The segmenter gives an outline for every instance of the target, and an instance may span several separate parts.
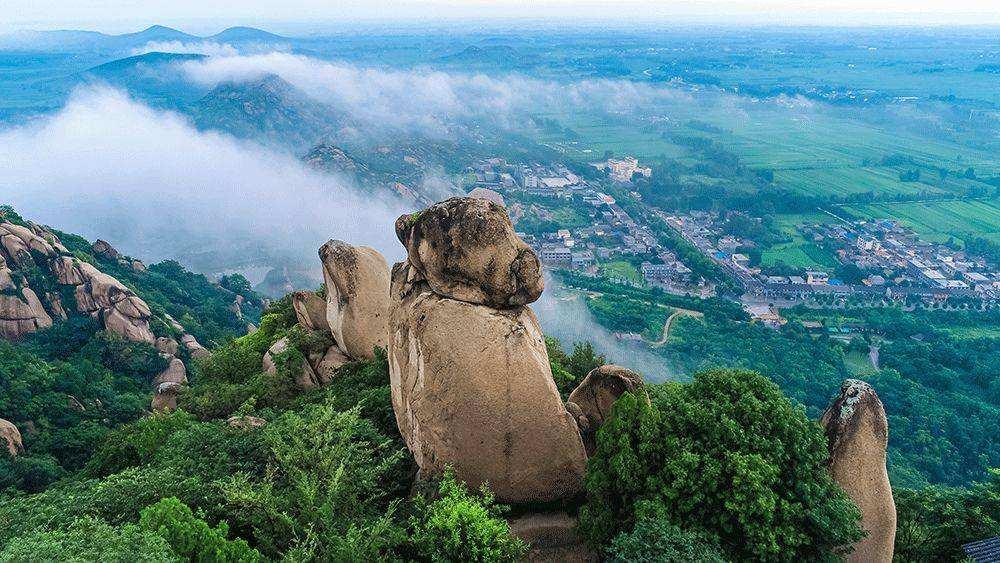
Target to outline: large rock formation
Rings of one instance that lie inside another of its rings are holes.
[[[541,330],[531,309],[523,306],[510,307],[511,300],[532,300],[539,295],[524,291],[524,267],[503,268],[511,279],[504,280],[494,271],[478,275],[475,268],[491,268],[484,259],[494,245],[509,264],[537,264],[536,258],[509,252],[523,244],[513,233],[509,221],[494,221],[493,228],[484,228],[481,201],[450,200],[436,211],[425,211],[415,223],[406,216],[397,221],[397,229],[408,250],[408,261],[393,268],[389,355],[392,400],[399,429],[420,468],[420,477],[434,477],[452,466],[457,477],[475,486],[487,481],[501,502],[544,502],[570,497],[581,491],[587,458],[574,420],[562,404],[552,377]],[[474,285],[475,301],[453,299],[454,289],[463,294],[473,280],[495,280]],[[456,247],[471,244],[470,263],[453,262],[454,269],[442,266],[465,252]],[[432,284],[413,263],[431,264],[438,283]],[[436,219],[420,226],[427,213],[448,213],[447,226]],[[499,309],[479,303],[504,303],[507,307]],[[447,237],[434,232],[437,227],[447,230]],[[484,202],[491,214],[498,206]],[[419,229],[423,234],[413,234],[407,229]]]
[[[366,247],[358,247],[336,240],[330,240],[318,250],[323,266],[323,275],[326,286],[326,317],[329,328],[339,348],[348,356],[356,359],[373,358],[375,347],[385,347],[389,306],[389,270],[385,258],[376,250]]]
[[[17,427],[12,423],[4,419],[0,419],[0,449],[5,449],[11,457],[15,457],[21,453],[24,449],[21,435]]]
[[[28,287],[27,276],[18,274],[15,270],[41,269],[51,274],[59,285],[72,287],[77,311],[101,320],[107,330],[116,333],[129,340],[153,343],[154,338],[149,325],[151,313],[146,303],[115,278],[100,271],[92,265],[81,261],[69,253],[54,234],[37,225],[31,224],[26,226],[3,221],[0,225],[0,293],[0,336],[11,340],[52,325],[52,316],[63,319],[68,318],[61,297],[57,292],[45,292],[47,308],[32,288]],[[102,256],[117,253],[106,243],[94,245]]]
[[[612,405],[626,391],[641,393],[648,404],[649,400],[644,387],[644,383],[640,375],[625,368],[614,365],[604,365],[592,370],[569,396],[567,408],[577,419],[588,455],[592,455],[596,448],[595,438],[597,431],[610,413]]]
[[[848,379],[843,382],[840,393],[823,415],[821,423],[825,429],[830,451],[829,468],[835,479],[862,511],[862,526],[868,535],[854,546],[854,551],[847,558],[851,563],[890,562],[893,556],[896,521],[896,511],[886,468],[886,451],[888,436],[888,424],[883,406],[873,388],[863,381]]]
[[[436,294],[454,299],[501,308],[526,305],[538,299],[544,288],[539,261],[529,246],[517,237],[504,207],[488,200],[473,198],[451,198],[416,214],[400,216],[396,224],[397,236],[407,249],[409,263]]]

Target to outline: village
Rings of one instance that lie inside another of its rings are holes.
[[[806,223],[796,226],[802,238],[830,253],[841,267],[828,270],[814,268],[778,275],[752,262],[748,249],[760,248],[761,242],[725,233],[722,214],[710,212],[669,213],[651,207],[650,212],[723,270],[743,290],[739,300],[755,319],[776,325],[781,322],[776,308],[800,305],[875,307],[896,303],[908,308],[919,304],[944,308],[994,307],[1000,297],[1000,273],[984,259],[940,243],[923,240],[914,231],[892,220],[854,221],[830,214],[830,221]],[[567,269],[637,287],[655,287],[674,294],[705,298],[717,295],[715,284],[694,273],[672,250],[663,245],[656,227],[629,213],[600,186],[602,181],[589,181],[562,165],[514,164],[495,157],[470,167],[468,187],[504,204],[504,195],[510,199],[508,208],[520,236],[537,252],[543,264],[554,269]],[[631,156],[590,164],[615,185],[627,188],[634,175],[648,177],[651,172]],[[587,219],[582,224],[563,225],[557,210],[566,208]],[[544,225],[530,230],[525,217],[534,217]],[[608,263],[625,264],[622,268],[605,268]],[[629,192],[638,201],[639,194]]]

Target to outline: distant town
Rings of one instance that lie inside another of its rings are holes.
[[[592,168],[605,174],[597,181],[586,179],[562,165],[511,163],[498,157],[469,166],[466,186],[470,193],[505,203],[522,237],[535,249],[544,265],[554,269],[567,269],[593,276],[600,275],[618,283],[662,289],[670,293],[706,298],[717,295],[717,283],[695,273],[696,269],[679,258],[676,249],[664,244],[664,229],[670,229],[723,271],[742,293],[738,298],[755,318],[777,325],[782,322],[775,309],[798,304],[853,307],[875,307],[897,304],[907,308],[919,305],[943,308],[990,308],[1000,302],[1000,271],[984,259],[948,245],[922,240],[914,231],[894,220],[855,221],[824,210],[830,221],[804,223],[796,227],[802,237],[830,253],[841,266],[832,271],[816,268],[776,275],[752,264],[747,249],[759,248],[760,242],[724,233],[724,214],[708,212],[670,213],[642,204],[640,194],[627,190],[634,177],[653,174],[633,156],[591,163]],[[628,212],[604,186],[614,186],[632,202],[628,209],[643,209],[642,214]],[[558,210],[569,208],[587,220],[574,224],[561,223]],[[625,268],[601,268],[615,262],[634,266],[634,275],[624,275]],[[543,228],[523,229],[527,217],[541,223]]]

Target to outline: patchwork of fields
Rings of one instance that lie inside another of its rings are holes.
[[[991,240],[1000,244],[1000,201],[995,200],[978,200],[923,202],[878,203],[856,206],[845,206],[844,209],[857,216],[877,219],[886,218],[898,220],[929,240],[940,241],[947,240],[949,236],[959,237],[965,234],[972,233]]]

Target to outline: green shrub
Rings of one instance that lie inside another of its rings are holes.
[[[967,488],[931,486],[920,489],[894,489],[894,495],[897,511],[897,528],[894,559],[904,562],[945,561],[962,561],[966,558],[961,546],[967,543],[993,537],[1000,536],[1000,469],[992,469],[990,473],[990,480]]]
[[[115,525],[138,521],[140,510],[162,498],[174,496],[191,506],[212,506],[221,501],[216,489],[195,476],[181,475],[169,470],[146,467],[131,469],[97,480],[63,481],[40,493],[3,499],[0,503],[0,547],[6,546],[12,539],[27,533],[61,529],[83,516],[94,516]]]
[[[106,563],[132,563],[139,561],[151,563],[170,562],[180,562],[181,558],[177,557],[161,536],[132,525],[116,527],[94,518],[87,517],[76,520],[65,530],[41,531],[28,534],[8,543],[0,553],[0,562],[7,563],[74,562],[100,561]]]
[[[402,532],[391,525],[396,506],[388,492],[403,489],[395,483],[409,480],[409,461],[394,442],[377,432],[370,422],[360,417],[358,408],[339,413],[329,402],[304,406],[301,410],[288,412],[269,423],[263,431],[271,460],[261,477],[240,471],[222,484],[226,513],[235,528],[249,531],[261,551],[268,557],[277,557],[291,550],[322,560],[337,560],[352,553],[359,560],[382,559],[402,541]]]
[[[158,448],[162,446],[170,435],[189,426],[194,422],[194,418],[183,411],[179,410],[169,413],[156,413],[119,428],[111,433],[94,454],[86,466],[86,475],[96,477],[117,473],[125,469],[142,465],[151,461]]]
[[[436,562],[455,561],[493,562],[504,561],[517,561],[527,552],[528,546],[521,540],[512,536],[508,523],[503,517],[505,507],[495,504],[491,491],[484,484],[478,495],[469,493],[465,484],[457,480],[449,470],[441,482],[439,489],[440,498],[432,502],[417,496],[414,516],[411,520],[412,532],[410,541],[419,558]]]
[[[639,518],[632,531],[621,533],[615,537],[606,551],[608,563],[635,563],[653,561],[668,563],[725,563],[714,538],[706,534],[683,530],[661,518],[651,517]]]
[[[142,510],[140,520],[140,528],[157,534],[166,540],[175,554],[187,560],[203,563],[256,562],[262,560],[260,553],[253,549],[242,539],[228,540],[228,526],[222,521],[215,529],[200,518],[196,517],[190,508],[176,498],[171,497],[163,500]]]
[[[677,525],[718,535],[724,554],[735,560],[832,560],[863,535],[859,527],[860,512],[826,472],[827,442],[818,424],[808,419],[802,408],[793,406],[773,383],[753,371],[717,370],[698,373],[691,384],[668,384],[659,388],[652,406],[628,392],[616,402],[611,416],[597,433],[598,450],[589,462],[587,481],[588,500],[581,512],[581,529],[593,545],[605,548],[613,537],[634,527],[640,507]]]

